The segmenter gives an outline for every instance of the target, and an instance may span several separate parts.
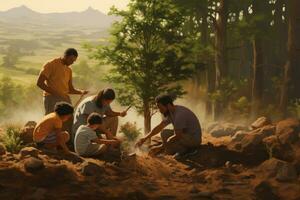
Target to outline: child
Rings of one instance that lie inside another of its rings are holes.
[[[70,138],[68,132],[62,130],[63,123],[67,121],[72,117],[74,110],[73,106],[68,103],[64,102],[59,102],[55,105],[54,112],[47,115],[38,123],[33,133],[33,140],[40,145],[44,146],[44,147],[52,149],[56,149],[59,145],[63,150],[66,154],[71,153],[66,145],[66,143]]]
[[[87,125],[81,125],[78,129],[75,136],[74,142],[75,152],[80,155],[83,156],[93,156],[101,154],[107,151],[108,145],[117,146],[120,144],[120,141],[112,135],[112,133],[104,129],[102,125],[102,118],[99,114],[95,113],[91,113],[88,118],[87,121]],[[106,134],[107,139],[103,139],[97,136],[96,131],[97,129]]]

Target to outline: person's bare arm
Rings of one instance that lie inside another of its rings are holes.
[[[100,131],[106,135],[107,139],[118,140],[120,140],[114,136],[109,130],[105,128],[101,125],[98,129],[100,130],[98,131]]]
[[[97,138],[99,139],[95,139],[91,141],[99,144],[113,145],[117,145],[121,142],[118,140],[111,139],[107,139]]]
[[[123,117],[127,115],[127,111],[120,112],[116,112],[110,109],[109,110],[105,112],[105,115],[110,117],[114,117],[119,116]]]
[[[71,76],[68,84],[69,86],[69,94],[82,94],[83,95],[88,93],[88,91],[84,90],[82,90],[74,88],[72,78],[72,74]]]
[[[164,121],[163,121],[158,125],[148,134],[142,138],[137,142],[136,146],[140,146],[143,145],[144,142],[148,139],[149,139],[154,136],[161,132],[168,124]]]
[[[55,96],[60,96],[55,90],[48,86],[47,86],[45,82],[48,80],[46,76],[42,74],[40,74],[37,81],[37,86],[46,92]]]

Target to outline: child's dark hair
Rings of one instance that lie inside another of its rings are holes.
[[[55,108],[54,109],[55,113],[56,113],[60,116],[73,114],[74,110],[73,106],[70,104],[66,102],[59,102],[55,104]]]
[[[102,124],[102,119],[101,115],[100,115],[97,113],[91,113],[88,117],[87,121],[89,125]]]
[[[173,105],[173,102],[174,100],[172,96],[167,94],[162,94],[164,95],[160,95],[155,98],[156,103],[159,103],[165,106],[167,106],[169,104]]]

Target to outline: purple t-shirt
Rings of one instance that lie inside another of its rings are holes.
[[[176,104],[174,113],[170,113],[170,114],[164,121],[168,124],[172,123],[174,127],[175,130],[183,130],[181,131],[185,134],[190,134],[191,136],[195,136],[195,138],[199,138],[200,139],[202,134],[201,131],[201,127],[198,119],[196,115],[189,109],[183,106],[179,106],[177,105]]]

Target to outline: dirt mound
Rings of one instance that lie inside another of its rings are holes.
[[[291,121],[265,125],[266,121],[262,119],[255,125],[259,127],[251,131],[245,131],[241,140],[234,140],[230,137],[216,138],[212,139],[206,136],[205,141],[211,141],[212,143],[203,144],[195,154],[187,156],[179,160],[175,160],[172,156],[160,155],[154,158],[141,151],[129,156],[125,153],[118,157],[112,157],[84,158],[74,154],[66,155],[42,151],[32,147],[25,147],[17,155],[5,151],[0,157],[0,199],[72,199],[76,198],[97,199],[200,199],[262,199],[271,197],[278,199],[300,199],[300,142],[298,138],[298,124]],[[283,143],[279,135],[293,132],[292,142]],[[156,139],[158,145],[160,141]]]

